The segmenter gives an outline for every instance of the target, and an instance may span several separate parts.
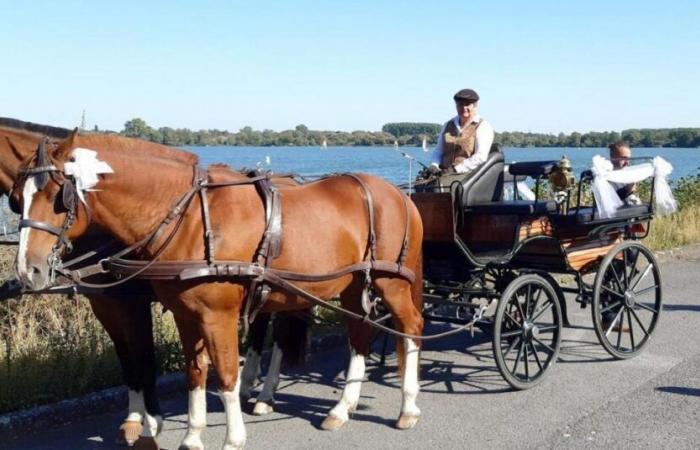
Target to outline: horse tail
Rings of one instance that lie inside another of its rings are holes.
[[[283,357],[283,363],[288,366],[295,366],[305,364],[309,352],[310,342],[310,331],[308,319],[291,313],[276,313],[273,324],[273,338],[275,342],[282,351]]]

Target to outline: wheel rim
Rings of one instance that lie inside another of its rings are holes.
[[[496,317],[494,340],[495,355],[499,369],[508,383],[519,389],[525,389],[539,382],[550,365],[555,361],[559,351],[561,327],[561,312],[556,294],[546,281],[535,275],[526,275],[527,279],[519,279],[511,283],[501,299]]]
[[[654,256],[645,246],[629,241],[618,247],[607,256],[601,265],[596,281],[594,292],[593,316],[595,329],[601,343],[609,353],[619,358],[628,358],[634,356],[644,348],[656,327],[662,306],[661,283],[659,268]]]

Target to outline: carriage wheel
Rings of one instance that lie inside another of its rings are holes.
[[[556,360],[560,348],[562,324],[561,307],[556,292],[550,283],[537,274],[526,274],[518,277],[509,284],[499,300],[494,321],[494,331],[493,350],[497,366],[503,377],[513,388],[523,390],[533,387],[542,381],[547,370]]]
[[[658,264],[652,252],[640,243],[635,241],[626,241],[613,248],[604,258],[597,273],[594,286],[592,316],[594,327],[600,342],[611,355],[620,359],[631,358],[644,349],[656,326],[662,307],[661,279]]]

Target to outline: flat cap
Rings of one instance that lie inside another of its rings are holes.
[[[479,100],[479,96],[474,90],[470,89],[462,89],[456,93],[453,97],[455,101],[460,101],[475,102]]]

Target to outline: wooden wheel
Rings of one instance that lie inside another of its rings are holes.
[[[660,273],[658,263],[650,250],[637,241],[626,241],[613,248],[602,261],[595,280],[593,295],[592,319],[596,333],[603,347],[613,356],[620,359],[625,359],[633,357],[644,349],[658,322],[662,307],[662,294]]]
[[[560,349],[562,324],[561,307],[556,292],[551,284],[539,275],[533,274],[526,274],[518,277],[509,284],[499,300],[494,321],[494,329],[493,350],[497,366],[504,379],[514,388],[521,390],[530,388],[540,383],[544,378],[546,371],[556,360]]]

